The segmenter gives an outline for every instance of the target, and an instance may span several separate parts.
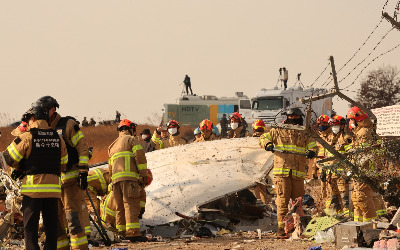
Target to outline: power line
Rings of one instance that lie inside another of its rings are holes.
[[[330,62],[328,62],[327,66],[325,68],[321,73],[309,87],[312,87],[318,80],[327,69],[330,64]]]
[[[400,46],[400,44],[397,45],[391,49],[383,53],[382,53],[376,57],[365,66],[357,76],[353,82],[346,87],[342,89],[344,90],[348,89],[351,85],[352,86],[359,77],[363,72],[369,65],[380,57],[394,50]]]
[[[339,83],[346,79],[353,71],[354,73],[354,70],[369,58],[369,57],[376,49],[380,44],[386,37],[394,28],[391,28],[380,40],[367,56],[351,70],[346,76],[339,81]]]

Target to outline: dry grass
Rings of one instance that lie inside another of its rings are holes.
[[[118,134],[116,127],[116,125],[110,125],[108,126],[84,127],[80,128],[84,134],[87,141],[89,147],[93,147],[93,156],[89,163],[92,164],[108,160],[108,148],[111,143],[117,138]],[[2,136],[0,139],[0,151],[4,151],[14,138],[11,134],[13,128],[9,127],[0,128],[0,130],[2,132]],[[189,140],[193,139],[193,131],[194,129],[189,126],[184,126],[180,129],[182,136]],[[139,136],[143,129],[148,128],[153,133],[156,128],[155,126],[147,125],[137,125],[137,135]]]

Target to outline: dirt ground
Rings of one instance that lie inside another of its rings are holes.
[[[334,243],[329,243],[319,244],[312,241],[302,240],[291,241],[280,239],[272,239],[263,237],[262,239],[253,239],[242,237],[227,237],[224,236],[220,237],[204,239],[206,238],[199,239],[201,238],[186,240],[172,240],[164,242],[129,243],[122,243],[114,244],[110,247],[93,247],[89,249],[101,250],[118,249],[165,249],[169,250],[176,249],[309,249],[309,247],[321,246],[323,250],[331,250],[336,249]]]

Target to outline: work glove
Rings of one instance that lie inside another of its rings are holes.
[[[274,147],[274,145],[270,142],[265,145],[265,150],[268,151],[273,151]]]
[[[141,219],[142,219],[142,217],[145,212],[145,208],[143,207],[141,207],[140,213],[138,218]]]
[[[306,152],[306,157],[307,159],[311,159],[315,157],[316,155],[316,153],[314,151],[308,150]]]
[[[145,187],[147,184],[147,178],[149,177],[145,176],[142,176],[139,181],[139,185],[142,187]]]
[[[79,172],[78,181],[78,185],[82,190],[86,190],[88,186],[87,177],[88,176],[88,172]]]
[[[11,178],[16,181],[17,180],[23,177],[24,173],[22,171],[18,170],[14,170],[11,174]]]
[[[326,182],[327,181],[326,176],[327,178],[326,171],[327,170],[322,169],[320,174],[320,178],[322,182]]]

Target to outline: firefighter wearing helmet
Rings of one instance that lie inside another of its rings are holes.
[[[229,118],[230,120],[230,124],[231,130],[229,130],[228,134],[228,138],[239,138],[241,137],[243,128],[242,123],[242,119],[241,115],[237,112],[235,112],[231,114]]]
[[[109,193],[105,196],[103,198],[101,202],[100,209],[100,216],[103,221],[107,223],[107,225],[115,225],[116,219],[116,203],[114,195],[112,190],[109,190]],[[139,219],[142,219],[142,216],[145,212],[146,197],[146,193],[144,188],[141,189],[140,198],[140,204],[141,210],[139,215]],[[145,187],[149,186],[152,183],[153,177],[152,173],[150,169],[147,169],[148,173],[147,183],[146,183]]]
[[[170,120],[167,124],[167,126],[168,136],[162,139],[161,137],[160,137],[163,130],[165,131],[164,127],[159,127],[154,131],[152,139],[156,146],[155,145],[156,150],[167,148],[175,146],[187,144],[188,140],[187,139],[182,137],[179,131],[180,127],[178,122],[174,120]]]
[[[85,201],[85,191],[87,188],[88,164],[89,160],[89,148],[85,137],[80,129],[79,124],[74,118],[69,116],[63,117],[57,113],[59,105],[56,99],[50,96],[43,96],[37,100],[35,105],[40,105],[47,109],[49,117],[49,125],[59,133],[65,141],[68,153],[68,164],[66,170],[61,173],[62,193],[61,201],[59,209],[59,222],[62,226],[65,217],[68,222],[70,241],[68,239],[66,232],[59,227],[58,238],[58,249],[88,249],[88,244],[87,235],[90,235],[90,224],[88,210]]]
[[[262,135],[259,140],[261,147],[268,151],[274,151],[274,166],[273,170],[274,178],[273,182],[276,189],[277,196],[276,200],[278,223],[278,230],[277,235],[284,235],[285,233],[283,220],[288,211],[288,204],[290,199],[293,200],[304,195],[304,180],[306,173],[306,159],[311,159],[315,157],[316,143],[311,138],[306,136],[304,132],[279,128],[272,128],[270,131]],[[291,108],[286,113],[287,117],[286,124],[297,125],[303,125],[303,114],[299,108]],[[304,155],[292,154],[290,153],[301,153]]]
[[[199,129],[201,133],[200,137],[199,137],[193,142],[211,141],[217,139],[215,134],[213,132],[213,128],[214,128],[213,124],[210,120],[206,119],[204,119],[199,125]]]
[[[253,131],[254,131],[252,136],[255,137],[259,137],[266,132],[266,126],[263,120],[259,119],[257,120],[255,120],[252,125],[253,129]]]
[[[37,236],[40,216],[41,213],[44,223],[44,229],[46,236],[46,240],[44,245],[44,249],[57,249],[57,239],[58,201],[62,197],[60,179],[61,171],[65,170],[68,160],[68,156],[65,143],[61,136],[53,129],[48,124],[48,110],[39,105],[35,105],[24,114],[23,120],[27,125],[26,130],[16,137],[3,153],[6,162],[13,170],[11,176],[14,180],[20,180],[21,184],[22,206],[21,210],[23,214],[25,249],[39,249],[38,238]],[[50,141],[53,143],[33,143],[40,142]]]
[[[333,162],[327,162],[322,164],[317,164],[314,168],[314,173],[313,175],[316,179],[318,169],[320,170],[321,188],[322,197],[325,201],[327,209],[334,210],[331,212],[335,213],[340,211],[342,207],[342,200],[338,189],[337,182],[337,178],[332,178],[333,171],[326,169],[325,170],[324,166],[329,166],[333,164]],[[317,124],[319,132],[319,136],[328,144],[334,147],[337,142],[337,139],[335,135],[332,131],[332,129],[329,116],[325,115],[321,115],[317,120]],[[334,156],[319,143],[317,141],[318,153],[318,158],[326,158]]]
[[[116,207],[115,213],[116,217],[116,227],[120,234],[132,242],[142,241],[146,241],[147,237],[141,237],[139,220],[140,210],[140,199],[141,189],[147,184],[147,162],[145,154],[139,140],[134,136],[136,128],[130,120],[124,119],[119,124],[117,128],[119,132],[119,137],[108,147],[109,161],[109,171],[111,175],[112,190],[115,199]]]
[[[345,127],[347,123],[345,118],[339,115],[335,115],[330,119],[330,123],[335,142],[333,146],[334,146],[335,150],[342,154],[346,152],[352,148],[351,143],[352,142],[351,137],[346,131]],[[348,214],[349,208],[349,183],[341,167],[336,167],[332,173],[327,172],[330,174],[328,179],[330,179],[332,184],[337,184],[339,194],[341,201],[341,211]],[[328,183],[328,189],[331,190],[332,188]],[[334,161],[330,164],[337,164],[337,161]]]
[[[355,106],[348,110],[347,117],[349,127],[353,133],[353,148],[361,148],[370,146],[376,142],[376,135],[373,124],[367,113]],[[360,182],[353,178],[351,197],[354,207],[354,221],[364,222],[368,222],[377,216],[376,212],[379,208],[380,204],[374,204],[374,193],[372,189],[368,184]],[[364,161],[363,163],[359,162],[355,162],[356,166],[362,169],[368,169],[374,166],[374,162],[370,161]]]

